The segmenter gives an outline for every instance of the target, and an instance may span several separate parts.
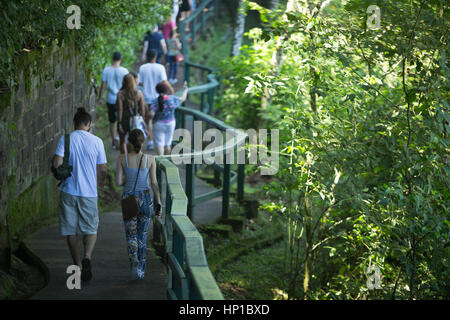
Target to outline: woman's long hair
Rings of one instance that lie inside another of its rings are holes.
[[[164,96],[162,95],[173,95],[174,93],[173,87],[171,85],[167,80],[163,80],[156,85],[156,90],[159,94],[158,101],[158,112],[162,112],[164,109]]]
[[[143,132],[139,129],[135,129],[130,132],[128,139],[131,145],[132,145],[135,152],[138,153],[141,151],[142,144],[144,143],[145,139]]]
[[[135,96],[137,88],[136,87],[136,82],[134,76],[130,73],[128,73],[123,79],[122,84],[121,91],[123,91],[124,98],[129,102],[129,105],[133,105],[133,104],[135,100]]]

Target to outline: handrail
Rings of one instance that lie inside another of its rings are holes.
[[[168,265],[168,287],[167,294],[169,299],[224,299],[222,294],[208,266],[204,249],[202,237],[192,222],[193,218],[193,209],[195,205],[213,198],[222,195],[222,218],[228,218],[230,187],[234,182],[238,182],[237,194],[238,200],[243,200],[244,164],[238,164],[238,173],[231,170],[231,164],[226,162],[226,153],[235,150],[243,144],[248,137],[245,133],[230,126],[208,114],[212,111],[214,97],[219,84],[213,68],[194,63],[189,60],[187,36],[184,30],[186,22],[192,23],[190,36],[194,39],[198,30],[204,31],[205,22],[211,16],[211,12],[206,12],[205,8],[214,3],[214,11],[218,9],[218,0],[205,0],[190,17],[180,22],[179,27],[181,36],[182,50],[185,56],[185,80],[189,81],[189,68],[195,68],[208,72],[207,78],[209,82],[189,88],[188,94],[201,94],[201,111],[183,107],[177,108],[176,114],[178,126],[184,127],[187,116],[200,120],[218,129],[232,134],[232,139],[225,142],[225,146],[221,146],[205,151],[192,150],[188,153],[180,155],[168,155],[156,157],[158,182],[162,193],[162,172],[165,172],[166,198],[164,219],[156,218],[154,225],[154,241],[158,243],[164,242],[164,257]],[[191,162],[186,164],[186,194],[180,181],[179,170],[171,161],[179,157],[190,159],[200,156],[223,153],[225,161],[223,165],[213,164],[215,180],[218,181],[220,173],[223,173],[223,184],[221,189],[217,190],[195,197],[194,192],[194,181],[196,165]],[[201,16],[201,29],[195,26],[195,18]]]
[[[169,282],[167,294],[169,299],[200,299],[217,300],[224,298],[208,266],[204,250],[203,241],[202,237],[190,220],[186,215],[187,207],[187,198],[183,190],[179,176],[178,168],[167,158],[160,157],[156,157],[157,166],[159,172],[165,172],[166,180],[166,202],[164,220],[157,218],[158,223],[164,226],[162,234],[165,241],[167,257],[169,268]],[[183,266],[186,261],[187,270],[185,271]]]

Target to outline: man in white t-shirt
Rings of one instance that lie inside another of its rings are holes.
[[[156,98],[158,97],[158,93],[156,91],[156,85],[160,82],[167,79],[166,70],[164,66],[160,64],[156,63],[156,59],[157,55],[156,51],[151,49],[147,54],[148,60],[149,62],[140,66],[139,71],[140,85],[142,85],[143,89],[144,100],[147,105],[147,110],[149,104]],[[147,116],[147,126],[150,133],[148,143],[148,150],[153,150],[152,127],[151,119]]]
[[[98,103],[100,106],[103,93],[106,86],[108,88],[106,103],[108,110],[108,116],[110,124],[110,132],[112,140],[112,144],[113,148],[118,148],[119,143],[116,138],[117,133],[116,128],[117,112],[116,108],[117,94],[121,88],[123,79],[125,75],[129,73],[127,69],[120,66],[122,60],[122,56],[120,52],[114,52],[113,57],[113,62],[111,66],[105,67],[102,73],[102,84],[100,89],[100,93],[98,99]]]
[[[96,242],[98,225],[98,209],[97,178],[100,186],[104,183],[107,173],[105,149],[102,140],[89,132],[92,124],[91,115],[80,107],[74,117],[74,124],[75,130],[70,134],[68,163],[72,168],[71,176],[64,180],[60,185],[59,221],[61,234],[66,237],[73,262],[81,268],[81,280],[88,281],[92,278],[91,263],[91,256]],[[53,161],[53,167],[56,168],[62,165],[64,160],[65,140],[63,135],[59,140]],[[84,260],[80,256],[80,237],[83,237],[84,253]]]

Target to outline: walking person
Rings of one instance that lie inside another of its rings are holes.
[[[120,66],[122,60],[122,56],[120,52],[114,52],[113,57],[113,61],[111,66],[105,67],[102,73],[102,83],[98,99],[98,105],[101,105],[101,101],[105,87],[107,87],[107,96],[106,103],[108,110],[108,117],[110,124],[110,132],[112,140],[112,144],[113,148],[119,148],[119,142],[116,138],[117,134],[116,128],[117,112],[116,108],[117,94],[120,89],[122,84],[123,78],[129,71],[125,68]]]
[[[149,55],[149,51],[152,50],[156,51],[156,62],[161,64],[161,57],[167,55],[167,49],[165,41],[163,35],[159,31],[156,25],[152,32],[148,31],[144,39],[144,47],[141,59],[143,63],[146,61]]]
[[[153,118],[153,134],[155,146],[158,155],[166,154],[165,155],[170,154],[172,139],[175,128],[175,109],[181,105],[186,100],[188,91],[187,81],[185,81],[183,86],[184,90],[182,96],[180,97],[175,96],[172,87],[168,81],[161,81],[156,87],[159,96],[152,101],[149,106],[152,120]]]
[[[118,129],[120,140],[120,152],[125,154],[126,142],[126,137],[133,128],[130,127],[130,123],[133,118],[134,117],[139,115],[143,117],[145,116],[146,112],[144,97],[141,91],[137,89],[135,78],[131,72],[124,77],[122,87],[117,96],[118,124]]]
[[[143,89],[144,101],[147,105],[151,103],[154,99],[158,97],[158,94],[155,89],[157,84],[162,81],[167,79],[166,70],[164,66],[156,62],[156,57],[157,53],[153,50],[149,50],[148,59],[148,63],[141,65],[139,69],[139,76],[141,83]],[[151,117],[149,112],[147,112],[146,119],[147,128],[149,132],[148,150],[153,150],[153,146],[152,127]]]
[[[170,18],[168,18],[162,26],[162,31],[163,37],[166,41],[171,38],[171,31],[174,31],[176,28],[176,23]]]
[[[173,4],[172,11],[171,20],[175,22],[176,24],[177,20],[178,14],[179,13],[179,9],[180,3],[179,5],[179,0],[173,0]]]
[[[89,132],[92,125],[92,119],[89,113],[83,108],[79,108],[74,117],[73,121],[75,130],[69,136],[69,148],[68,164],[73,167],[71,175],[62,182],[59,187],[61,191],[59,209],[59,221],[61,234],[66,237],[73,263],[81,268],[81,280],[88,281],[92,279],[91,260],[97,237],[98,222],[97,179],[101,187],[107,175],[106,158],[104,147],[102,140]],[[58,168],[63,164],[65,153],[65,136],[59,140],[52,164],[53,168]],[[82,238],[84,249],[84,257],[81,261],[80,250],[80,238]]]
[[[169,81],[172,85],[178,82],[177,77],[177,72],[178,66],[177,55],[179,55],[180,54],[181,44],[177,36],[177,33],[173,30],[171,31],[170,32],[170,39],[167,40],[168,53],[169,69]]]
[[[191,13],[191,0],[181,0],[180,13],[181,17],[180,20],[183,20],[189,17]],[[190,28],[189,23],[186,23],[185,30],[185,32],[190,32]]]
[[[142,131],[138,129],[133,129],[129,136],[129,141],[132,146],[131,151],[120,156],[117,161],[116,168],[116,181],[117,185],[124,186],[123,190],[122,199],[134,195],[139,205],[139,213],[137,216],[124,220],[128,254],[130,262],[131,276],[132,280],[140,279],[144,278],[146,266],[146,254],[147,232],[152,215],[154,210],[156,216],[160,216],[161,212],[161,200],[156,175],[156,164],[153,156],[143,154],[142,149],[145,139]],[[155,210],[153,207],[155,201]]]

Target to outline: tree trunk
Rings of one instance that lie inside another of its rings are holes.
[[[244,5],[242,0],[239,0],[238,12],[237,13],[235,26],[234,31],[234,35],[231,56],[235,56],[239,55],[240,49],[242,45],[243,36],[245,28],[245,20],[246,14],[244,10]]]

